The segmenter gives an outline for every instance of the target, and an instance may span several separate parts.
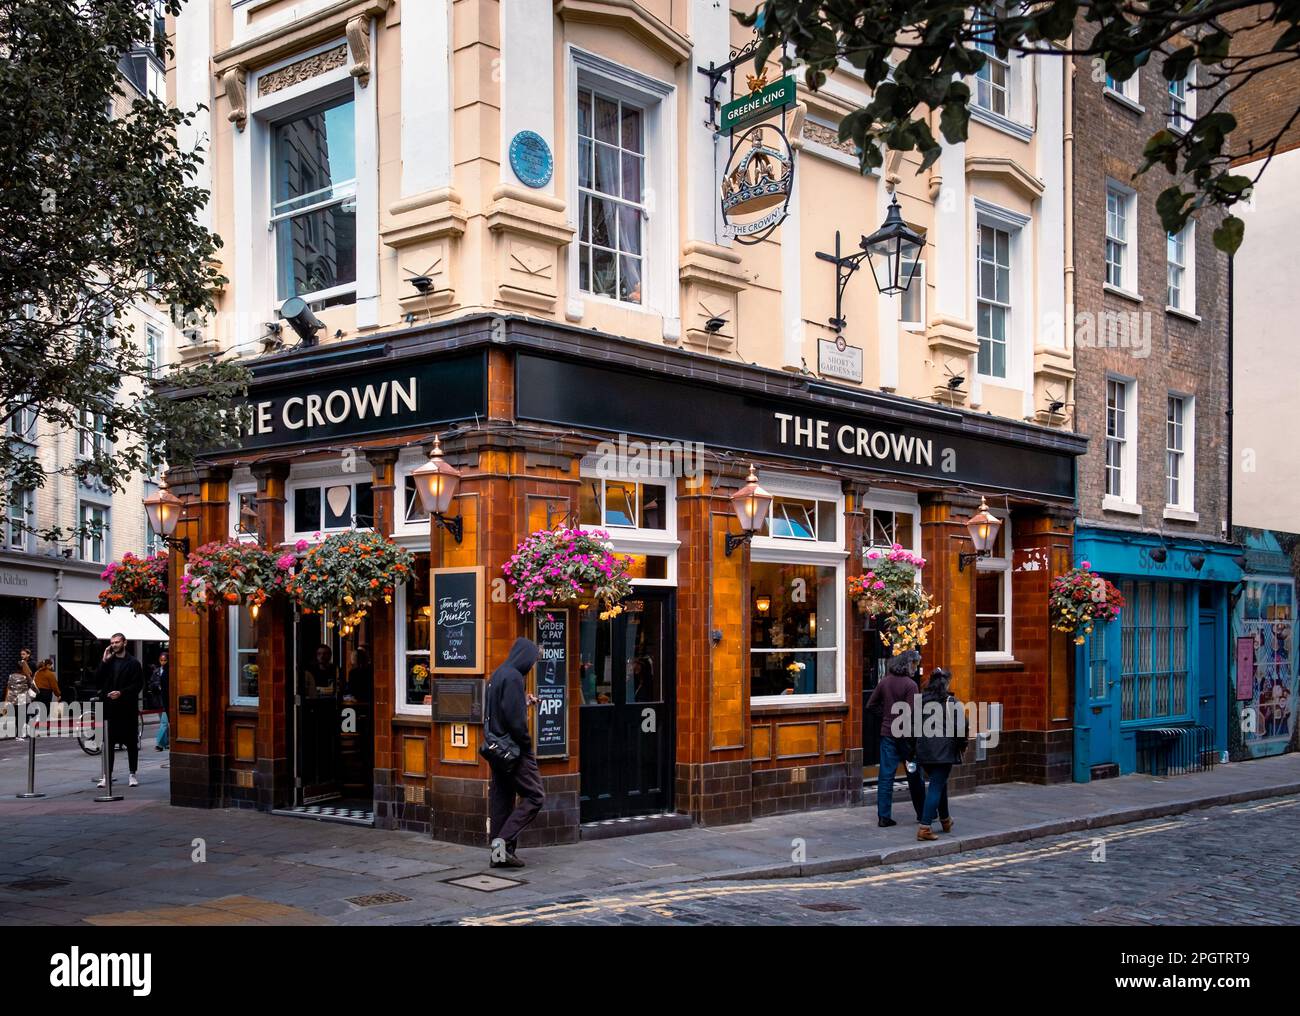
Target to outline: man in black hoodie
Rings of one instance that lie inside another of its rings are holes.
[[[512,646],[504,663],[493,672],[486,691],[487,723],[491,732],[498,735],[509,734],[520,748],[520,760],[511,770],[493,768],[490,791],[490,843],[504,842],[506,855],[501,859],[493,847],[492,867],[524,867],[524,862],[516,857],[517,837],[536,817],[544,804],[544,792],[528,729],[528,709],[534,700],[526,691],[526,675],[539,658],[539,649],[530,639],[520,637]],[[523,798],[516,806],[516,797]]]

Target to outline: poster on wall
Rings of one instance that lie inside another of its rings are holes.
[[[535,673],[537,708],[535,728],[535,748],[537,757],[554,757],[567,755],[567,712],[569,611],[565,610],[553,610],[536,616],[536,640],[539,650],[539,659]]]
[[[431,640],[433,671],[439,673],[479,674],[484,672],[484,632],[483,613],[484,591],[484,570],[482,566],[431,568],[431,603],[433,611]]]
[[[1241,701],[1250,701],[1254,696],[1254,638],[1250,636],[1243,636],[1236,639],[1237,687],[1237,699]]]

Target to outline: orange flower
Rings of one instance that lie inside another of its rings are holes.
[[[371,588],[378,587],[379,583],[377,579],[371,579],[369,584]]]

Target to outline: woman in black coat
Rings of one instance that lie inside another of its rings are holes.
[[[922,695],[922,735],[916,739],[916,762],[922,767],[928,782],[921,822],[918,828],[918,840],[937,840],[931,826],[935,818],[939,817],[944,833],[950,832],[953,824],[948,807],[947,784],[953,765],[960,763],[966,746],[965,719],[959,703],[949,690],[951,674],[942,668],[936,668],[931,674]],[[926,734],[936,729],[936,723],[942,719],[942,733]]]

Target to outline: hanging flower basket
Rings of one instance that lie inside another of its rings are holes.
[[[501,569],[514,589],[511,595],[520,613],[528,614],[573,603],[584,597],[590,597],[601,605],[600,619],[604,620],[618,615],[623,610],[618,601],[633,592],[626,559],[614,554],[608,532],[561,527],[532,533],[521,542]]]
[[[918,583],[917,577],[927,560],[908,551],[897,543],[888,550],[872,550],[867,553],[863,574],[849,578],[847,591],[861,612],[878,620],[880,640],[896,654],[927,644],[934,617],[940,609]]]
[[[411,579],[414,555],[376,532],[351,530],[329,535],[319,543],[303,548],[285,585],[286,591],[305,613],[328,613],[337,620],[327,620],[327,625],[338,624],[343,634],[349,634],[377,602],[391,603],[395,587]]]
[[[1049,613],[1052,628],[1072,636],[1076,645],[1082,644],[1097,624],[1106,624],[1116,619],[1125,604],[1124,597],[1113,583],[1092,571],[1088,561],[1083,561],[1080,566],[1063,573],[1053,580],[1049,594]]]
[[[101,579],[109,583],[109,588],[98,594],[99,603],[107,611],[116,606],[129,606],[138,614],[167,612],[168,557],[166,552],[141,557],[130,553],[124,554],[121,561],[110,563],[101,575]]]
[[[272,556],[267,550],[254,544],[231,541],[210,542],[190,553],[187,562],[187,570],[182,579],[182,597],[185,604],[197,610],[223,606],[241,606],[258,609],[280,586]]]

